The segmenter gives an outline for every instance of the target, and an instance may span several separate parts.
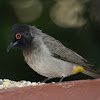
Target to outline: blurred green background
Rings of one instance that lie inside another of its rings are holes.
[[[38,81],[42,81],[45,77],[42,76],[33,71],[25,62],[21,50],[17,48],[12,49],[8,54],[7,52],[7,48],[10,43],[11,33],[11,29],[13,24],[25,24],[34,25],[40,29],[45,33],[50,35],[54,37],[60,41],[67,47],[73,50],[81,55],[86,59],[93,64],[94,64],[93,69],[100,73],[100,38],[99,36],[100,32],[99,28],[100,16],[100,11],[99,7],[100,1],[98,0],[0,0],[0,34],[1,32],[0,41],[0,78],[4,79],[5,78],[18,81],[21,80]],[[71,80],[76,80],[92,78],[83,74],[79,73],[79,74],[68,77],[64,79],[64,81]],[[49,80],[52,81],[57,81],[60,79],[52,79],[54,80]]]

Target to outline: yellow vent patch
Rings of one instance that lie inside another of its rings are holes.
[[[72,75],[74,74],[78,74],[77,73],[86,71],[83,67],[79,66],[76,66],[76,67],[72,73]]]

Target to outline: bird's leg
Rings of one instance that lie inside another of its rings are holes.
[[[49,78],[46,78],[46,79],[41,82],[44,83],[51,79],[52,78],[47,77]]]
[[[64,79],[63,75],[59,81],[60,82],[62,82],[63,78]]]

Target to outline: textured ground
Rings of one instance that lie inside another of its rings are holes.
[[[5,89],[1,89],[0,92],[0,100],[100,100],[100,79],[97,79],[93,80],[86,80],[74,81],[58,83],[43,84],[34,86],[18,87],[11,88]]]

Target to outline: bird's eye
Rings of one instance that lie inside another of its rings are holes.
[[[21,39],[21,34],[19,33],[16,34],[16,39]]]

